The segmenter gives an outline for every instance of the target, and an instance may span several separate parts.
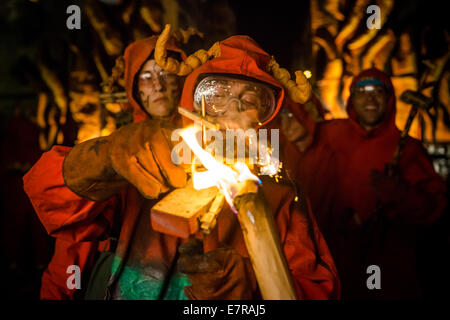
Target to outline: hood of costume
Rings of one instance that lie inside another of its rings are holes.
[[[278,95],[276,101],[276,107],[273,113],[262,125],[269,123],[277,114],[280,110],[285,96],[285,91],[282,85],[269,73],[265,71],[266,67],[270,60],[271,56],[266,52],[250,37],[241,35],[236,35],[219,42],[221,55],[208,61],[190,73],[186,78],[181,99],[181,107],[185,108],[191,111],[194,111],[194,93],[199,77],[203,74],[225,74],[239,75],[255,79],[269,84],[279,89]]]
[[[140,105],[136,100],[133,94],[135,84],[136,76],[140,71],[143,65],[154,51],[158,37],[156,35],[151,37],[134,42],[127,47],[124,54],[124,59],[125,67],[124,74],[125,88],[128,100],[128,102],[125,106],[124,110],[132,110],[134,118],[134,122],[138,122],[149,118],[148,114]],[[183,61],[186,59],[186,55],[175,43],[173,39],[170,39],[167,44],[167,50],[179,53]]]

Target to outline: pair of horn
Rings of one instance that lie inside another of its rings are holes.
[[[181,62],[167,56],[167,51],[166,46],[170,36],[171,25],[167,24],[157,40],[154,54],[156,63],[162,68],[167,71],[182,76],[186,76],[196,68],[200,66],[210,59],[220,57],[221,52],[219,42],[214,43],[209,50],[199,50],[188,57],[185,61]],[[305,76],[302,71],[296,71],[296,81],[294,82],[286,69],[280,67],[272,56],[265,69],[272,74],[276,80],[280,82],[286,89],[289,95],[293,101],[302,104],[306,102],[310,99],[312,93],[312,89],[311,85]]]
[[[197,51],[191,55],[184,61],[180,62],[170,57],[167,57],[167,53],[166,44],[170,37],[171,25],[167,23],[165,27],[161,33],[157,40],[154,53],[155,60],[158,65],[165,70],[171,73],[177,74],[179,76],[183,76],[187,75],[195,69],[203,64],[207,61],[212,57],[220,57],[220,49],[219,42],[214,43],[212,47],[207,51],[202,49]]]
[[[266,67],[267,71],[271,73],[277,81],[279,81],[285,88],[288,94],[293,101],[302,104],[306,103],[311,97],[312,93],[312,89],[311,85],[302,71],[299,70],[295,72],[296,79],[295,82],[291,79],[291,76],[287,69],[281,68],[274,58],[273,55]]]

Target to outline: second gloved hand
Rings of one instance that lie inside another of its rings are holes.
[[[198,300],[220,300],[224,299],[228,300],[255,299],[256,281],[249,259],[241,256],[236,250],[228,248],[221,248],[205,253],[203,251],[203,245],[200,240],[194,239],[180,246],[179,251],[180,255],[179,262],[179,271],[187,274],[192,285],[184,288],[186,295],[189,299]]]

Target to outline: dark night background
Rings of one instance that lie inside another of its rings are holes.
[[[69,45],[73,43],[88,57],[94,41],[92,27],[84,13],[82,1],[52,0],[3,0],[0,4],[0,103],[1,165],[0,223],[1,227],[0,259],[3,289],[11,298],[38,299],[41,274],[52,255],[53,240],[45,233],[22,189],[21,177],[43,153],[37,139],[40,130],[36,125],[35,117],[38,100],[37,91],[46,90],[39,79],[38,62],[43,58],[67,88],[71,69],[75,63]],[[314,63],[311,46],[310,9],[309,1],[202,0],[181,0],[177,2],[188,14],[180,19],[180,27],[188,27],[188,21],[195,21],[198,29],[205,33],[205,41],[197,38],[188,44],[185,50],[189,53],[233,34],[245,34],[251,36],[268,52],[276,57],[278,62],[290,70],[306,69]],[[449,14],[442,1],[396,1],[388,23],[397,35],[408,29],[414,45],[418,47],[421,29],[430,28],[434,30],[428,40],[426,57],[440,56],[448,49],[441,45],[442,30],[448,30]],[[448,240],[448,232],[439,229],[447,226],[447,216],[438,228],[438,233],[426,233],[426,240],[423,245],[424,249],[437,272],[432,274],[427,271],[433,270],[432,265],[424,266],[424,286],[430,298],[439,298],[448,276],[440,272],[448,266],[446,254],[439,251],[441,247],[433,244]],[[67,30],[66,25],[66,8],[72,4],[79,4],[82,11],[81,30]],[[66,124],[60,129],[64,134],[64,145],[73,145],[77,134],[77,124],[69,113]],[[221,29],[220,14],[215,14],[224,7],[228,8],[236,24]],[[107,71],[112,69],[115,60],[102,53]],[[125,45],[131,41],[126,29],[119,29]],[[117,14],[113,8],[107,8],[105,12],[113,20]],[[349,7],[356,1],[347,1],[345,5]],[[95,74],[97,83],[101,82],[99,75]]]

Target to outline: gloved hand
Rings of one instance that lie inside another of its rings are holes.
[[[192,285],[184,288],[186,295],[189,299],[196,300],[246,300],[255,298],[256,282],[252,267],[248,258],[244,258],[233,249],[225,248],[221,248],[205,253],[203,251],[203,245],[200,240],[196,239],[187,242],[179,247],[180,258],[178,267],[179,271],[187,274]]]
[[[147,120],[123,127],[112,134],[112,138],[110,151],[110,155],[112,166],[116,172],[135,186],[145,198],[156,198],[159,194],[168,190],[168,185],[175,187],[181,187],[185,185],[187,176],[184,170],[173,163],[171,159],[171,148],[170,139],[171,131],[168,126],[166,121]]]
[[[166,121],[147,120],[122,127],[108,136],[90,140],[75,146],[66,157],[63,167],[63,175],[66,185],[74,192],[83,197],[97,201],[106,199],[124,187],[128,182],[135,186],[142,195],[147,198],[157,198],[159,194],[168,190],[169,185],[175,187],[183,187],[186,182],[186,174],[183,169],[172,163],[170,137],[171,129]]]
[[[389,176],[384,173],[374,169],[372,170],[370,175],[371,183],[375,192],[376,197],[381,203],[390,205],[394,204],[398,204],[402,202],[407,191],[407,186],[396,176]]]

